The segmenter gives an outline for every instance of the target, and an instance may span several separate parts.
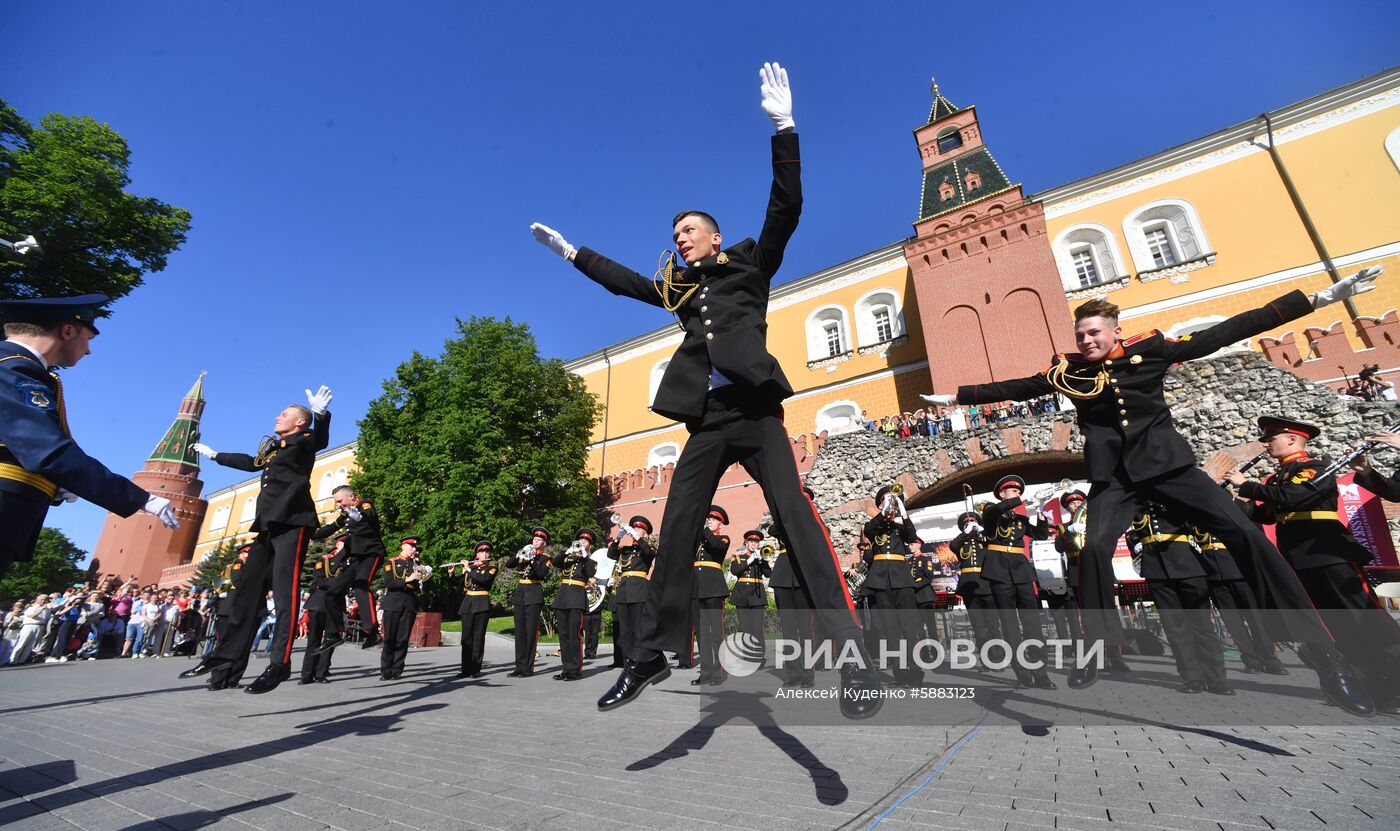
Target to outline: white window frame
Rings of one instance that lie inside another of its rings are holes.
[[[808,316],[805,327],[807,338],[809,361],[825,360],[835,356],[830,354],[828,343],[827,323],[835,323],[842,349],[839,355],[851,351],[851,339],[847,324],[848,314],[843,306],[832,304],[817,308]]]
[[[256,515],[256,496],[250,496],[245,500],[243,508],[240,515],[239,524],[253,521]]]
[[[1400,127],[1397,127],[1386,136],[1384,143],[1384,147],[1386,152],[1397,169],[1400,173]]]
[[[218,531],[227,527],[229,517],[231,513],[232,504],[227,504],[216,508],[210,521],[209,528],[210,531]]]
[[[647,401],[647,408],[650,410],[654,402],[656,395],[665,372],[671,360],[669,357],[655,363],[650,371],[649,382],[649,387]]]
[[[1184,256],[1171,221],[1163,219],[1143,224],[1140,229],[1148,255],[1151,259],[1153,268],[1166,268],[1179,264],[1184,261]],[[1154,246],[1154,239],[1159,233],[1163,246]],[[1159,262],[1159,255],[1165,255],[1169,255],[1170,262]],[[1159,252],[1158,248],[1165,249]]]
[[[678,461],[681,449],[679,444],[675,442],[664,442],[651,448],[648,453],[646,466],[650,468],[674,463]]]
[[[1196,260],[1213,252],[1198,213],[1193,204],[1186,200],[1173,198],[1156,201],[1142,205],[1130,212],[1123,224],[1123,231],[1135,269],[1139,272],[1155,271],[1163,267],[1156,264],[1147,244],[1145,231],[1162,222],[1167,222],[1167,232],[1178,258],[1176,265]],[[1183,239],[1182,230],[1189,231],[1189,239]]]
[[[332,490],[336,487],[335,480],[335,476],[333,472],[327,470],[322,477],[317,492],[316,501],[321,501],[330,498]]]
[[[1107,226],[1091,223],[1081,223],[1065,229],[1056,235],[1052,243],[1052,251],[1066,291],[1073,291],[1087,288],[1081,283],[1073,261],[1073,253],[1084,246],[1090,246],[1099,275],[1098,281],[1090,285],[1099,285],[1116,281],[1124,277],[1127,273],[1116,236]]]
[[[896,290],[886,287],[880,287],[866,292],[855,302],[857,345],[863,347],[883,342],[877,330],[874,313],[877,308],[885,308],[889,310],[892,333],[890,340],[901,337],[906,333],[902,305],[902,298]]]
[[[864,429],[864,422],[861,416],[862,408],[853,400],[836,400],[828,403],[818,410],[815,417],[815,429],[817,433],[825,432],[829,435],[836,435],[858,431]]]

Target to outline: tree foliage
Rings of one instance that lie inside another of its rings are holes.
[[[130,152],[126,141],[109,126],[86,116],[46,115],[36,128],[0,99],[0,237],[13,241],[34,234],[43,250],[20,257],[0,251],[0,298],[101,293],[116,299],[142,284],[142,274],[164,270],[168,256],[184,242],[192,220],[189,212],[154,199],[128,193]]]
[[[531,525],[542,524],[558,537],[571,537],[576,528],[594,525],[596,486],[585,470],[587,444],[600,407],[579,378],[566,370],[560,361],[542,359],[527,324],[475,317],[458,322],[456,336],[448,340],[437,359],[416,353],[384,383],[384,394],[372,402],[360,428],[354,488],[376,505],[389,543],[410,532],[422,536],[423,561],[434,565],[470,557],[476,540],[491,540],[502,558],[527,542]],[[434,577],[428,589],[445,601],[462,583]]]
[[[0,582],[0,600],[7,608],[16,600],[31,600],[40,593],[61,592],[65,587],[86,581],[86,570],[77,566],[89,553],[77,547],[62,531],[51,528],[42,528],[32,561],[21,563],[14,563]]]
[[[200,562],[190,580],[190,587],[200,589],[206,588],[217,589],[222,584],[223,569],[235,560],[241,544],[236,539],[229,539],[213,551]]]

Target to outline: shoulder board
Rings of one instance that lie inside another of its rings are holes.
[[[730,544],[730,537],[722,535],[719,538],[724,545],[727,546]]]
[[[393,568],[392,564],[386,564],[384,567],[384,571],[387,572],[391,572]]]
[[[1315,468],[1307,467],[1298,471],[1291,477],[1290,481],[1294,484],[1302,484],[1316,477],[1318,472]]]
[[[313,565],[313,569],[318,570],[324,568],[324,561],[318,559]]]
[[[1122,346],[1127,347],[1146,340],[1160,334],[1157,329],[1153,329],[1136,335],[1122,341]]]
[[[367,501],[363,501],[359,506],[360,509],[372,509],[372,504]]]

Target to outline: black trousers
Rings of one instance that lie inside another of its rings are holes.
[[[526,675],[533,674],[537,648],[542,602],[531,604],[517,604],[514,608],[515,654],[515,670]]]
[[[752,391],[729,385],[710,392],[701,421],[686,424],[690,435],[674,470],[663,520],[661,541],[631,658],[647,661],[659,652],[684,650],[692,621],[693,563],[703,522],[723,472],[737,461],[762,489],[772,516],[788,531],[792,564],[809,593],[825,630],[836,640],[837,655],[845,640],[857,637],[857,620],[835,552],[812,503],[803,493],[780,404],[760,400]]]
[[[623,657],[628,654],[633,644],[641,610],[642,603],[619,603],[615,605],[613,617],[614,623],[614,666],[621,666]]]
[[[722,676],[723,671],[718,662],[718,648],[725,635],[723,618],[725,598],[721,597],[693,599],[692,617],[694,622],[696,648],[701,679],[708,679]]]
[[[815,669],[809,670],[802,665],[801,659],[811,647],[814,636],[813,615],[810,599],[803,588],[774,588],[773,590],[778,611],[778,620],[783,639],[802,644],[802,650],[797,661],[789,661],[784,668],[784,676],[788,679],[804,679],[814,674]]]
[[[881,652],[890,656],[888,665],[897,679],[922,677],[924,671],[914,663],[914,646],[920,638],[920,614],[915,600],[913,588],[872,590],[871,599],[872,616],[876,621],[877,636],[882,645]],[[902,656],[903,669],[899,667],[900,660],[895,655]]]
[[[1082,638],[1083,634],[1079,618],[1079,611],[1073,590],[1063,592],[1051,593],[1047,592],[1044,596],[1056,631],[1056,638],[1063,640],[1067,639],[1077,641]]]
[[[765,634],[765,607],[748,608],[744,607],[736,607],[739,629],[743,633],[747,635],[763,649],[766,643]]]
[[[1036,594],[1034,584],[990,581],[993,603],[996,608],[1002,636],[1012,651],[1012,669],[1019,679],[1046,676],[1048,672],[1043,665],[1038,669],[1029,669],[1018,664],[1015,659],[1016,650],[1024,640],[1043,640],[1040,601]],[[1043,660],[1043,648],[1027,648],[1026,657],[1031,662]]]
[[[270,660],[272,665],[290,668],[295,623],[300,617],[299,577],[310,535],[305,527],[273,526],[257,534],[242,569],[239,582],[240,590],[235,593],[225,636],[214,651],[213,658],[230,662],[210,673],[212,682],[237,681],[246,667],[253,638],[265,611],[265,593],[272,590],[276,616],[270,646]]]
[[[461,664],[460,671],[464,674],[473,675],[481,672],[483,663],[485,641],[490,615],[489,610],[463,614],[461,621],[462,626],[461,643]]]
[[[1237,648],[1244,666],[1253,669],[1260,669],[1274,658],[1274,650],[1248,584],[1245,580],[1207,581],[1210,598]]]
[[[1223,653],[1211,619],[1208,587],[1203,577],[1175,580],[1147,580],[1149,591],[1157,608],[1180,675],[1186,681],[1214,685],[1226,683]]]
[[[1400,629],[1381,603],[1357,566],[1348,563],[1298,571],[1299,576],[1336,640],[1336,645],[1350,663],[1361,671],[1366,688],[1378,702],[1400,695]]]
[[[0,492],[0,579],[13,562],[27,562],[32,558],[49,505],[40,492],[35,491],[32,496]]]
[[[400,675],[404,668],[409,645],[410,636],[417,613],[416,609],[411,608],[401,610],[383,611],[383,647],[381,655],[381,676],[396,677]]]
[[[1086,546],[1079,559],[1079,603],[1085,638],[1117,645],[1123,642],[1123,629],[1116,607],[1112,557],[1119,537],[1130,524],[1140,497],[1148,497],[1166,504],[1223,543],[1235,557],[1263,609],[1298,610],[1286,615],[1271,615],[1268,619],[1272,640],[1330,643],[1331,639],[1296,574],[1265,535],[1234,504],[1232,498],[1204,472],[1192,466],[1144,482],[1127,482],[1121,469],[1112,481],[1093,483],[1088,499]]]
[[[554,617],[559,640],[561,661],[563,673],[569,675],[581,675],[583,658],[582,651],[583,625],[584,609],[553,609]]]
[[[585,657],[591,659],[596,658],[597,651],[600,639],[603,619],[601,606],[597,611],[585,613],[584,618],[583,647]]]
[[[344,608],[336,609],[332,603],[332,611],[312,611],[308,613],[307,641],[301,669],[301,680],[311,681],[328,677],[333,649],[317,655],[317,651],[325,639],[333,640],[340,637],[344,629],[345,619]]]
[[[370,582],[377,573],[382,563],[382,557],[376,556],[356,559],[348,565],[352,575],[350,585],[357,603],[357,612],[362,633],[367,636],[378,631],[378,624],[375,599],[370,589]],[[340,593],[344,593],[343,588]]]
[[[963,602],[968,614],[979,656],[983,645],[992,640],[1000,637],[1001,629],[995,603],[988,589],[985,593],[979,592],[972,595],[963,597]]]

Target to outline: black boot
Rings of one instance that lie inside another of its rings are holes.
[[[665,655],[660,653],[649,660],[640,662],[629,658],[625,661],[625,666],[614,685],[598,700],[598,710],[603,711],[614,709],[635,699],[646,686],[662,681],[670,676],[671,670]]]

